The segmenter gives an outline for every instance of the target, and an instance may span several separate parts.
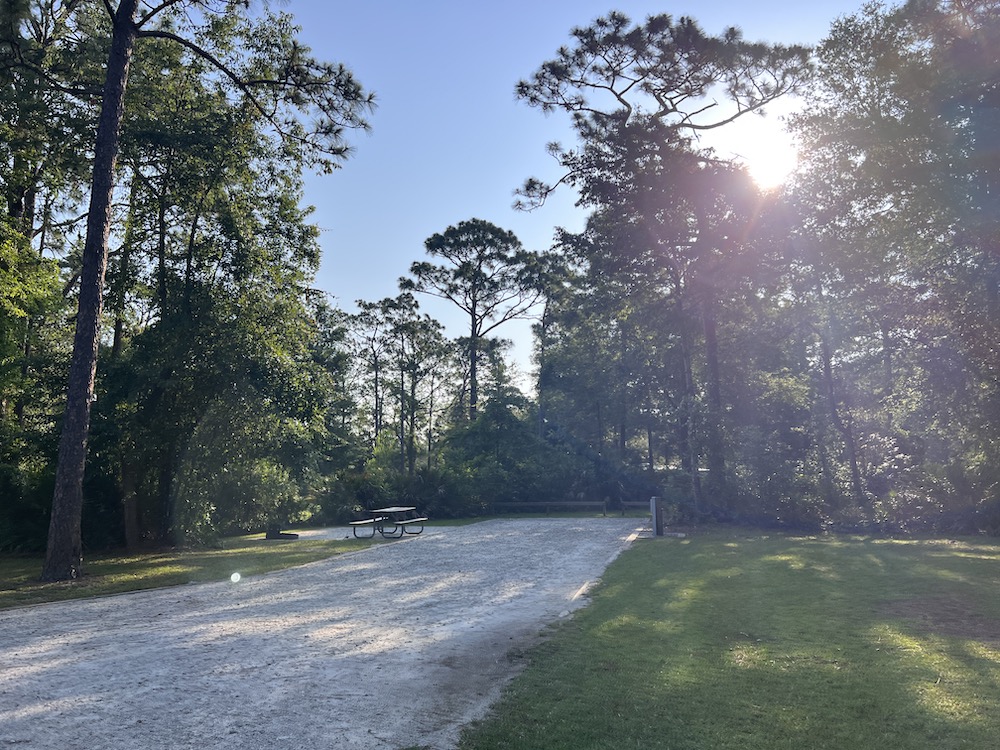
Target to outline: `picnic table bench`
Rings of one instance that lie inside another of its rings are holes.
[[[416,506],[392,506],[370,510],[372,517],[349,522],[353,529],[353,533],[356,538],[372,538],[377,532],[385,538],[401,538],[404,534],[417,535],[423,532],[424,525],[429,519],[415,514]],[[370,535],[359,536],[357,529],[371,527]]]

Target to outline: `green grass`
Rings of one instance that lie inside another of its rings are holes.
[[[85,557],[85,578],[74,582],[40,583],[39,578],[43,561],[41,557],[18,555],[0,555],[0,610],[22,606],[197,582],[225,580],[237,571],[243,576],[257,574],[304,564],[385,541],[381,538],[328,540],[309,539],[287,540],[265,540],[263,534],[226,538],[219,549],[175,550],[136,554],[102,554]],[[431,521],[426,526],[454,526],[480,522],[481,518]]]
[[[490,717],[465,731],[461,750],[570,750],[644,748],[679,750],[942,750],[997,747],[1000,726],[1000,547],[990,541],[905,541],[850,537],[801,537],[719,530],[678,538],[640,540],[608,569],[591,602],[531,653],[528,669],[515,681]]]
[[[38,581],[42,567],[42,558],[22,556],[0,556],[0,610],[21,606],[197,582],[226,580],[235,572],[247,576],[304,564],[368,546],[381,540],[342,539],[338,540],[303,539],[293,540],[265,540],[262,534],[225,539],[220,549],[181,550],[129,555],[123,554],[97,555],[84,561],[85,576],[78,581],[57,583],[42,583]]]

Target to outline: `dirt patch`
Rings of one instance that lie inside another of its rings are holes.
[[[974,640],[990,644],[1000,645],[1000,621],[983,615],[978,612],[974,602],[959,596],[936,596],[905,599],[888,604],[885,609],[886,614],[892,617],[907,620],[915,630],[921,633]]]
[[[524,662],[521,654],[538,639],[545,626],[584,603],[586,591],[642,524],[634,518],[493,521],[464,527],[430,528],[422,535],[294,569],[222,583],[200,584],[98,599],[60,603],[0,613],[0,744],[33,748],[108,750],[140,748],[267,750],[292,747],[353,749],[452,748],[463,725],[483,715]]]

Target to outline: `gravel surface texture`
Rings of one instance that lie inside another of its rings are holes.
[[[68,750],[201,749],[277,750],[281,748],[360,750],[455,747],[462,725],[482,716],[523,664],[522,652],[536,642],[546,626],[586,602],[586,591],[640,530],[642,520],[622,518],[497,520],[459,527],[429,527],[423,534],[289,570],[222,583],[200,584],[0,612],[0,746]],[[344,528],[308,533],[344,536]]]

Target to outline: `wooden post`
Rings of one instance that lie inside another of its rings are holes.
[[[651,512],[654,536],[664,536],[663,509],[659,497],[653,496],[650,500],[650,508]]]

